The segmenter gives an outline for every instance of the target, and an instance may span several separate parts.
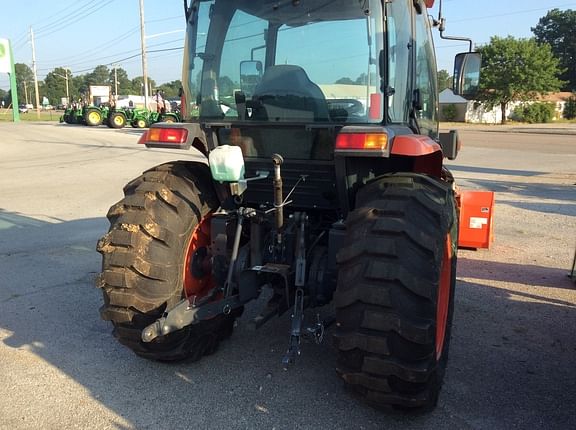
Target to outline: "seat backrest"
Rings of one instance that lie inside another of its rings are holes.
[[[254,118],[271,121],[330,121],[328,107],[324,95],[319,87],[309,79],[305,71],[301,67],[293,65],[276,65],[267,68],[260,82],[255,88],[253,99],[262,107],[254,112]]]

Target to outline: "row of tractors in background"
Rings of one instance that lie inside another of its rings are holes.
[[[128,124],[135,128],[144,128],[158,122],[165,122],[169,123],[178,122],[182,122],[179,111],[169,112],[161,112],[153,111],[142,108],[111,108],[107,106],[95,106],[91,105],[87,106],[73,104],[73,105],[67,108],[59,121],[69,124],[80,124],[90,126],[98,126],[105,123],[109,127],[119,129],[124,127]]]

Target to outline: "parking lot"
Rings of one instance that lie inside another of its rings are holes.
[[[334,372],[335,354],[329,340],[318,346],[307,342],[294,368],[284,372],[280,361],[288,343],[288,316],[274,320],[254,333],[245,323],[258,309],[250,306],[230,339],[223,343],[217,353],[196,363],[165,364],[141,360],[111,337],[111,326],[98,317],[102,298],[93,281],[100,269],[100,256],[95,250],[97,240],[109,228],[105,216],[109,207],[121,198],[123,185],[149,167],[170,160],[195,158],[192,152],[146,149],[135,144],[141,131],[130,129],[117,130],[46,123],[0,123],[0,385],[4,393],[0,400],[0,429],[73,428],[126,429],[190,428],[269,429],[374,429],[391,428],[414,429],[446,428],[463,429],[544,429],[573,428],[576,405],[576,285],[567,278],[576,246],[576,132],[573,128],[462,128],[464,147],[458,159],[449,163],[462,188],[496,191],[495,243],[490,251],[460,250],[454,324],[448,371],[437,409],[430,414],[416,417],[372,410],[349,395]]]

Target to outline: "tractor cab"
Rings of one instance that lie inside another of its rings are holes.
[[[196,117],[203,121],[223,121],[241,124],[266,123],[278,125],[298,123],[316,124],[320,127],[331,124],[366,124],[381,123],[383,119],[383,96],[387,91],[383,79],[385,75],[383,11],[380,1],[357,1],[337,0],[325,2],[297,1],[211,1],[194,1],[188,11],[188,28],[184,74],[189,117]]]
[[[187,29],[183,73],[185,118],[207,124],[226,123],[226,127],[218,132],[219,143],[241,146],[244,157],[268,158],[276,151],[291,159],[333,159],[335,134],[343,128],[383,126],[396,127],[399,134],[414,133],[438,139],[436,64],[426,4],[409,0],[382,1],[378,0],[333,0],[320,2],[308,0],[261,1],[245,0],[192,0],[186,7]],[[470,88],[471,72],[457,74]],[[459,69],[472,63],[461,58]]]

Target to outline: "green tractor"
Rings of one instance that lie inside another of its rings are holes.
[[[443,160],[455,158],[460,146],[455,132],[439,134],[436,68],[428,10],[434,0],[185,0],[186,33],[182,105],[184,123],[156,123],[139,139],[146,147],[198,151],[202,160],[183,154],[182,159],[150,168],[123,188],[125,197],[111,207],[107,215],[111,226],[96,247],[104,259],[97,283],[104,295],[101,317],[112,322],[116,339],[142,357],[159,361],[194,360],[216,352],[219,342],[230,336],[245,305],[262,296],[269,300],[249,323],[257,328],[277,315],[289,314],[283,365],[288,368],[302,352],[304,339],[320,343],[332,321],[337,373],[347,386],[372,406],[424,410],[435,407],[446,369],[452,323],[460,215],[467,206]],[[479,84],[480,56],[468,51],[456,56],[454,93],[473,98]],[[321,319],[321,307],[332,303],[334,315]],[[345,75],[352,84],[334,84]]]
[[[181,122],[180,112],[161,112],[151,111],[148,118],[148,126],[159,122],[172,123]]]
[[[107,121],[107,125],[112,128],[120,129],[129,124],[135,128],[144,128],[148,126],[148,118],[149,114],[147,110],[142,108],[118,108],[110,110]]]
[[[60,123],[64,122],[68,124],[81,124],[89,126],[98,126],[107,121],[108,117],[109,109],[108,107],[84,106],[80,106],[75,104],[65,110],[64,114],[60,117]]]
[[[64,114],[60,118],[60,123],[73,124],[84,124],[84,117],[83,108],[78,105],[74,104],[66,108]]]

